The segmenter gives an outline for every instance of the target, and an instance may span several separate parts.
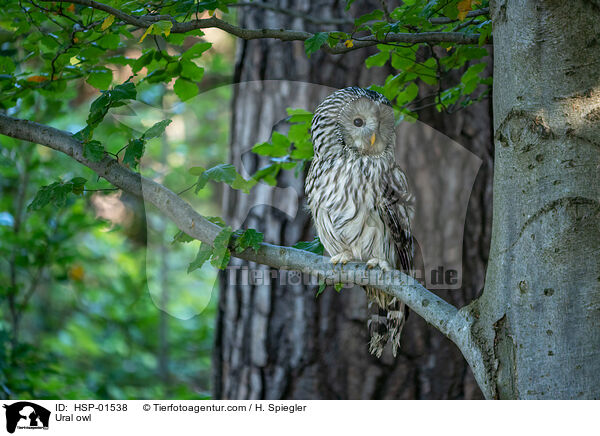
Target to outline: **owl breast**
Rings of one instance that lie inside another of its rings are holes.
[[[344,252],[351,252],[354,259],[364,261],[375,257],[386,260],[392,264],[396,264],[395,250],[390,243],[391,239],[387,233],[387,229],[378,211],[378,204],[380,192],[377,182],[381,173],[389,169],[389,165],[385,160],[362,157],[327,161],[313,161],[307,180],[307,189],[308,203],[321,241],[328,253],[333,255]]]

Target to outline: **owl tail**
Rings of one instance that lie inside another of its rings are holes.
[[[396,357],[400,344],[401,332],[405,322],[405,305],[397,300],[396,298],[388,295],[376,289],[367,287],[365,288],[369,302],[369,307],[376,307],[377,314],[372,314],[368,322],[368,326],[371,337],[369,347],[369,352],[379,358],[382,354],[385,346],[389,341],[391,343],[393,356]]]

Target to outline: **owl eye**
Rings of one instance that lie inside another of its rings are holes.
[[[353,122],[356,127],[361,127],[363,124],[364,123],[362,119],[360,118],[355,118]]]

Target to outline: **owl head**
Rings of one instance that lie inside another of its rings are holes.
[[[391,104],[384,96],[374,91],[351,86],[335,92],[326,98],[315,111],[311,128],[311,132],[316,154],[324,152],[342,151],[348,153],[373,156],[381,155],[393,149],[395,143],[394,116]]]

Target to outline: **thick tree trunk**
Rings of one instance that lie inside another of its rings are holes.
[[[241,274],[227,274],[221,286],[214,359],[214,398],[302,398],[306,399],[387,398],[480,398],[480,393],[460,353],[453,344],[415,315],[409,317],[405,332],[402,353],[395,361],[389,358],[378,360],[368,354],[366,299],[361,289],[344,290],[339,294],[329,289],[315,300],[315,287],[296,285],[281,285],[277,279],[262,285],[240,285]],[[358,84],[364,86],[383,82],[382,69],[365,70],[363,61],[370,53],[359,51],[336,57],[317,52],[307,60],[301,43],[266,41],[239,41],[236,81],[240,83],[236,89],[233,106],[231,162],[251,173],[266,163],[247,150],[254,144],[269,139],[271,127],[285,117],[285,108],[302,106],[311,110],[333,89],[299,83],[264,81],[279,79],[324,85],[336,88]],[[489,229],[486,223],[491,206],[490,179],[491,175],[490,124],[489,112],[486,103],[461,112],[446,120],[431,116],[428,121],[460,143],[468,146],[485,161],[474,189],[467,220],[464,288],[445,294],[454,304],[462,305],[478,294],[483,285]],[[303,178],[289,173],[280,176],[277,190],[260,183],[249,197],[232,190],[225,194],[224,217],[235,226],[255,228],[264,233],[266,241],[283,245],[312,239],[312,226],[303,208]],[[266,27],[304,28],[302,21],[260,10],[247,9],[240,13],[242,26],[255,28]],[[319,2],[285,2],[284,6],[323,18],[341,16],[343,5],[328,0]],[[297,204],[300,209],[293,220],[282,211],[293,214]],[[431,205],[430,213],[439,213],[439,205]],[[248,211],[249,204],[263,204]]]
[[[571,2],[513,0],[493,3],[495,69],[494,74],[494,122],[496,146],[492,243],[485,292],[472,308],[479,317],[474,329],[485,349],[491,389],[489,393],[499,398],[600,398],[600,251],[600,179],[599,174],[600,148],[600,6],[597,2],[578,0]]]

